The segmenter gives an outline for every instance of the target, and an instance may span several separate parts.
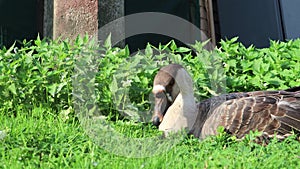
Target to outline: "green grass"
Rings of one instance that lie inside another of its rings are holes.
[[[94,143],[92,139],[86,134],[76,118],[71,118],[66,121],[51,113],[50,109],[38,107],[31,112],[18,111],[15,116],[9,117],[7,113],[1,112],[0,121],[0,130],[5,132],[6,136],[0,140],[0,168],[296,168],[300,166],[300,144],[293,137],[283,142],[272,141],[268,146],[260,146],[248,140],[240,141],[231,141],[227,139],[222,135],[207,139],[201,142],[197,139],[193,138],[186,138],[170,150],[154,156],[143,158],[129,158],[112,154],[101,147]],[[125,134],[129,137],[137,137],[141,138],[159,134],[157,130],[149,125],[143,124],[130,123],[119,121],[111,125],[119,132]]]

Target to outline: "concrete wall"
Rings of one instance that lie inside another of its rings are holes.
[[[53,0],[45,0],[44,13],[44,31],[43,29],[44,36],[56,39],[59,38],[65,39],[63,38],[75,39],[79,33],[79,35],[85,35],[86,33],[90,35],[90,37],[97,37],[101,42],[108,36],[107,32],[112,32],[112,38],[117,37],[125,38],[125,21],[121,19],[125,14],[125,9],[124,0]],[[200,6],[200,29],[205,33],[201,35],[201,40],[204,41],[208,39],[214,39],[211,24],[209,20],[211,16],[210,9],[208,5],[211,0],[199,0]],[[105,30],[101,32],[101,28],[107,24],[117,19],[119,20],[115,24],[111,30]],[[121,46],[121,47],[125,45],[125,41],[121,41],[117,46]],[[105,34],[101,33],[105,31]]]
[[[105,40],[108,34],[103,34],[103,30],[102,32],[97,32],[104,26],[109,23],[113,21],[124,16],[124,0],[53,0],[44,0],[44,23],[43,36],[56,39],[58,38],[65,39],[65,38],[74,39],[79,35],[83,36],[87,33],[91,37],[97,38],[101,41]],[[115,23],[112,30],[105,30],[104,32],[108,32],[112,31],[113,33],[112,37],[120,37],[125,38],[125,20],[119,19],[119,22]],[[124,46],[125,42],[121,40],[117,46]]]
[[[54,0],[53,8],[54,6],[53,15],[53,39],[60,38],[65,39],[63,38],[75,39],[79,35],[83,36],[83,35],[87,34],[91,37],[97,37],[98,25],[98,0]]]

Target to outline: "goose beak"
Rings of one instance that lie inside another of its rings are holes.
[[[158,103],[155,101],[154,113],[152,117],[152,122],[154,126],[158,127],[162,121],[164,117],[163,113],[161,112],[165,112],[162,109],[162,107],[165,107],[162,105],[163,101],[158,101]]]
[[[164,98],[156,98],[155,101],[154,113],[152,117],[152,121],[153,125],[157,126],[158,127],[162,121],[165,113],[167,109],[168,101],[166,97],[162,97]]]
[[[152,119],[152,121],[153,125],[158,127],[159,126],[161,122],[161,118],[158,117],[160,116],[154,116]]]

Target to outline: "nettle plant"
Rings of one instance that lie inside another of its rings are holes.
[[[66,118],[73,112],[73,101],[72,92],[73,88],[72,83],[72,78],[74,71],[74,64],[77,57],[83,54],[96,52],[94,46],[87,37],[82,38],[78,37],[75,41],[71,43],[67,40],[63,41],[57,40],[54,41],[45,39],[41,40],[38,36],[36,40],[30,41],[23,40],[21,47],[12,46],[8,49],[4,47],[0,51],[0,102],[2,103],[0,110],[8,114],[14,114],[18,108],[28,112],[37,107],[45,107],[53,109],[53,114],[58,114]]]
[[[13,46],[8,49],[4,48],[0,50],[0,93],[1,111],[8,113],[14,113],[16,109],[30,110],[35,107],[42,106],[51,108],[55,114],[61,115],[65,118],[74,113],[74,100],[91,96],[82,106],[88,109],[89,116],[103,115],[115,119],[125,118],[135,121],[148,121],[151,114],[151,90],[154,77],[159,68],[170,63],[178,63],[184,65],[194,80],[195,97],[198,101],[216,95],[227,92],[275,89],[282,89],[300,85],[299,77],[300,73],[300,40],[281,42],[271,41],[270,48],[256,49],[253,45],[247,48],[240,43],[236,42],[236,38],[221,42],[220,47],[210,51],[204,49],[205,43],[196,42],[188,47],[178,47],[173,40],[167,44],[155,47],[149,44],[141,51],[134,54],[130,54],[128,47],[120,48],[111,46],[110,36],[102,46],[86,37],[78,38],[73,42],[63,41],[42,40],[38,37],[35,41],[24,41],[21,48]],[[84,84],[84,90],[76,90],[77,82]],[[93,112],[95,103],[99,107],[99,112]]]
[[[247,48],[240,43],[236,42],[238,38],[234,38],[228,41],[221,41],[221,48],[217,51],[224,61],[224,68],[227,78],[227,92],[242,91],[264,90],[271,89],[286,89],[286,88],[300,85],[300,48],[300,41],[299,39],[292,41],[284,42],[270,41],[270,48],[256,49],[253,45]]]
[[[53,107],[55,109],[65,109],[67,105],[69,105],[71,101],[71,88],[70,79],[72,71],[73,59],[72,51],[67,42],[59,43],[56,41],[51,41],[41,40],[38,36],[37,40],[27,42],[24,40],[21,48],[15,47],[14,45],[7,49],[4,47],[0,52],[0,73],[1,77],[0,84],[0,99],[2,104],[1,109],[6,111],[7,113],[12,112],[17,108],[27,109],[37,106],[45,105]]]

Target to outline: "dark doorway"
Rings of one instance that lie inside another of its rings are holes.
[[[22,1],[18,0],[1,0],[0,3],[0,46],[10,46],[17,40],[23,41],[24,38],[28,40],[37,38],[38,32],[42,33],[43,25],[42,26],[43,20],[43,0],[26,0]]]
[[[196,0],[153,0],[149,1],[133,0],[125,1],[125,16],[132,14],[146,12],[158,12],[165,13],[177,16],[182,18],[192,23],[198,27],[200,27],[200,23],[199,2]],[[133,36],[126,39],[125,42],[129,47],[132,53],[140,49],[141,50],[145,48],[148,42],[153,45],[158,47],[159,43],[165,44],[172,40],[172,37],[156,34],[151,34],[147,33]],[[129,30],[129,26],[133,26],[125,23],[125,35]],[[180,46],[185,46],[180,41],[175,39],[175,42]],[[161,25],[157,25],[158,29]]]

